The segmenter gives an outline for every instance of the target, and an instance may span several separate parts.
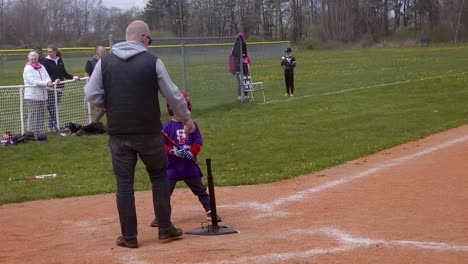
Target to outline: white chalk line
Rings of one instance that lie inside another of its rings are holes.
[[[342,245],[336,247],[324,248],[318,248],[301,251],[282,253],[274,253],[250,257],[244,257],[231,260],[218,260],[214,262],[195,262],[204,264],[217,263],[221,264],[248,263],[281,263],[288,260],[309,258],[319,255],[350,251],[362,247],[380,244],[380,245],[397,246],[410,246],[423,249],[428,249],[446,251],[459,251],[468,252],[468,246],[462,245],[435,242],[396,240],[385,241],[386,240],[357,237],[335,228],[326,227],[326,228],[306,230],[299,230],[295,232],[297,236],[306,234],[310,235],[319,234],[323,234],[340,242]],[[264,212],[263,216],[283,216],[288,214],[288,212],[277,211],[276,207],[288,202],[299,201],[304,199],[308,195],[329,189],[349,182],[353,180],[371,175],[377,172],[403,163],[464,141],[468,140],[468,136],[464,136],[420,151],[413,154],[384,162],[374,167],[359,173],[315,187],[275,200],[270,203],[251,202],[243,203],[238,203],[234,205],[223,205],[218,207],[231,208],[245,208]],[[139,258],[138,255],[130,252],[122,252],[120,259],[126,263],[139,264],[147,264],[149,263]]]
[[[323,96],[343,93],[367,89],[378,88],[402,84],[413,82],[424,81],[426,80],[437,79],[448,77],[455,77],[466,74],[468,72],[461,72],[463,73],[454,74],[442,75],[427,77],[419,78],[419,79],[399,81],[390,83],[386,83],[374,85],[365,86],[354,88],[340,90],[332,92],[328,92],[320,94],[312,95],[305,95],[301,96],[289,97],[288,99],[282,100],[272,100],[262,103],[257,103],[260,104],[271,104],[281,102],[285,102],[293,100],[295,100],[303,98]]]
[[[82,232],[93,232],[97,231],[101,229],[103,225],[107,225],[111,223],[114,224],[115,217],[105,217],[105,218],[101,218],[93,220],[69,221],[69,220],[61,222],[67,225],[70,225]],[[150,264],[154,262],[148,262],[142,259],[134,250],[122,249],[122,251],[112,251],[107,254],[118,259],[123,263],[134,264]]]
[[[136,253],[134,249],[129,249],[131,250],[127,250],[117,253],[118,257],[123,263],[132,264],[150,264],[155,262],[148,262],[144,260],[142,260],[140,256]]]
[[[240,209],[247,209],[260,212],[253,218],[258,218],[276,216],[286,216],[288,212],[281,212],[277,207],[289,202],[295,202],[303,200],[309,195],[330,189],[350,182],[354,180],[372,175],[378,172],[404,163],[442,149],[468,140],[468,136],[464,136],[459,138],[453,139],[429,148],[422,150],[410,155],[397,158],[386,161],[359,173],[347,176],[337,180],[330,181],[324,184],[301,191],[295,193],[288,196],[282,197],[271,202],[258,202],[254,201],[246,202],[240,202],[233,204],[220,205],[219,208]]]
[[[65,220],[61,222],[66,225],[71,226],[76,229],[81,231],[85,230],[89,232],[93,232],[100,229],[104,225],[108,225],[111,223],[115,223],[115,218],[113,217],[104,217],[106,218],[101,218],[89,220]]]
[[[468,251],[468,245],[450,244],[442,242],[431,242],[419,241],[397,240],[392,240],[388,241],[380,239],[375,239],[359,237],[353,235],[345,232],[339,229],[330,227],[326,227],[319,229],[306,231],[306,233],[313,234],[321,233],[328,236],[333,238],[338,241],[346,245],[352,245],[365,246],[376,245],[405,246],[412,246],[417,248],[426,249],[438,250],[445,251]],[[300,230],[302,231],[297,231],[297,233],[304,233],[304,231]]]
[[[433,242],[397,240],[386,240],[361,237],[356,236],[333,227],[325,227],[320,229],[296,230],[293,232],[296,237],[303,236],[323,235],[332,239],[341,244],[335,247],[310,249],[303,251],[289,251],[285,253],[273,253],[248,257],[244,257],[228,260],[219,260],[212,262],[195,262],[201,264],[207,264],[216,263],[223,264],[246,263],[283,263],[295,259],[305,259],[320,255],[327,254],[337,253],[354,250],[360,248],[374,246],[407,247],[408,246],[421,249],[426,249],[440,251],[457,251],[468,252],[468,246],[464,245]]]

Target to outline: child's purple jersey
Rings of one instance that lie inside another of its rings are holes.
[[[195,122],[195,132],[189,134],[185,132],[182,122],[177,122],[172,120],[168,120],[163,126],[163,131],[178,144],[182,148],[189,150],[192,144],[195,143],[203,146],[203,140],[198,126]],[[176,157],[177,156],[167,155],[167,172],[168,178],[172,179],[177,180],[183,179],[189,177],[200,177],[203,175],[201,170],[199,166],[192,160]],[[163,138],[165,144],[170,146],[170,144]]]

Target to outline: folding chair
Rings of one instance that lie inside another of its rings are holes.
[[[242,84],[244,89],[243,89],[245,93],[250,93],[250,97],[251,101],[254,101],[254,94],[257,92],[261,92],[263,96],[263,102],[266,102],[264,91],[263,82],[252,82],[250,71],[250,67],[248,64],[248,70],[249,74],[243,76],[243,80]]]

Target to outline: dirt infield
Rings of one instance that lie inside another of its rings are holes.
[[[0,206],[0,231],[3,243],[0,249],[0,263],[133,263],[137,264],[156,263],[390,263],[468,263],[468,126],[463,126],[424,139],[406,144],[326,170],[271,184],[251,186],[216,188],[216,195],[219,213],[223,218],[224,224],[241,232],[236,234],[213,236],[184,235],[182,239],[167,243],[156,240],[156,229],[148,226],[153,216],[150,191],[136,193],[139,222],[139,249],[128,249],[115,246],[114,242],[120,232],[114,194],[29,202]],[[186,189],[176,189],[172,199],[174,224],[186,231],[197,228],[204,215],[196,198]]]

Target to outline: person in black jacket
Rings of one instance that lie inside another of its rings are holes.
[[[241,31],[236,37],[236,41],[235,42],[232,50],[231,55],[233,59],[233,74],[235,74],[238,82],[238,99],[241,99],[242,84],[244,84],[244,80],[250,75],[248,65],[250,62],[250,58],[248,54],[247,47],[244,35]],[[241,70],[241,64],[242,66],[242,74],[240,74]],[[247,94],[245,91],[244,93],[245,97]]]
[[[294,96],[294,69],[296,66],[296,61],[295,57],[291,54],[293,50],[289,47],[285,50],[286,56],[282,56],[281,65],[284,70],[284,75],[286,88],[286,92],[284,96]]]
[[[232,52],[232,56],[233,56],[235,60],[236,70],[238,72],[240,72],[241,63],[240,62],[240,58],[246,58],[248,55],[247,46],[244,39],[244,35],[241,31],[236,37],[236,39]],[[243,69],[243,73],[247,75],[247,70],[245,66]]]
[[[47,49],[48,55],[43,59],[42,64],[46,69],[51,79],[57,83],[57,80],[62,81],[66,79],[72,79],[77,80],[80,78],[78,76],[74,76],[70,74],[66,71],[64,63],[62,59],[62,54],[60,50],[54,45],[50,45]],[[55,100],[55,93],[53,89],[48,90],[48,99],[47,106],[49,113],[49,130],[58,132],[59,130],[56,118],[56,104],[58,105],[60,103],[63,91],[63,85],[56,85],[57,99],[57,103]]]
[[[85,68],[85,77],[91,77],[93,71],[97,63],[107,52],[104,46],[96,46],[95,50],[95,54],[91,59],[87,60]],[[103,117],[105,113],[105,109],[101,108],[96,108],[96,114],[95,121],[93,122],[97,123],[100,122],[101,118]]]
[[[89,77],[91,76],[96,64],[107,52],[104,46],[96,46],[94,55],[91,59],[87,60],[85,67],[85,77]]]

